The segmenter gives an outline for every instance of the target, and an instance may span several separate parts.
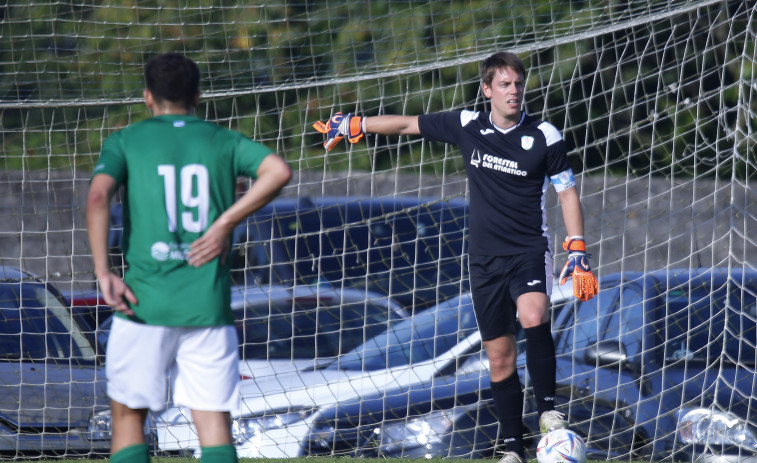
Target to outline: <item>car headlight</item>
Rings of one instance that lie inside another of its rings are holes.
[[[89,419],[88,428],[87,430],[90,441],[108,441],[111,439],[112,421],[112,416],[110,410],[102,410],[104,411],[97,412]]]
[[[387,452],[395,451],[400,447],[405,449],[418,448],[428,448],[432,445],[443,442],[445,436],[449,434],[453,425],[453,421],[450,411],[441,410],[432,412],[426,415],[403,421],[391,422],[377,428],[374,432],[379,435],[380,450]]]
[[[302,409],[298,410],[290,410],[270,413],[262,416],[237,418],[232,421],[232,436],[237,445],[246,441],[252,441],[264,431],[274,429],[285,427],[302,420],[314,413],[315,409]]]
[[[705,409],[692,409],[679,411],[678,428],[679,436],[684,443],[712,445],[733,445],[752,450],[757,450],[757,436],[744,420],[727,413]]]
[[[112,416],[110,408],[95,413],[90,417],[87,429],[88,437],[90,441],[110,441],[112,434]],[[144,430],[145,443],[152,449],[156,448],[157,444],[157,434],[155,420],[152,413],[148,413],[145,422],[143,432]]]

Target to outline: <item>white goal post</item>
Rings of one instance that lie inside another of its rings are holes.
[[[496,50],[514,51],[527,67],[526,111],[554,124],[564,135],[580,192],[593,268],[599,279],[620,272],[646,272],[678,268],[723,268],[730,272],[757,272],[757,127],[757,7],[754,2],[717,0],[530,2],[342,1],[239,0],[192,2],[55,0],[9,0],[0,7],[0,164],[0,265],[29,270],[67,295],[96,290],[86,232],[85,205],[89,177],[104,139],[116,130],[149,116],[141,100],[143,64],[152,56],[168,51],[184,53],[200,65],[203,92],[198,115],[267,144],[290,163],[296,175],[282,193],[283,200],[306,202],[320,222],[307,229],[304,208],[281,214],[293,225],[285,231],[275,220],[263,235],[244,235],[236,247],[239,283],[251,291],[276,280],[291,288],[369,289],[389,298],[409,312],[418,312],[467,291],[467,269],[461,242],[467,234],[464,214],[437,211],[467,201],[465,171],[457,148],[412,137],[368,136],[356,144],[343,143],[327,154],[311,124],[338,110],[366,115],[412,114],[455,109],[487,109],[478,74],[478,63]],[[332,205],[340,220],[327,224],[318,206],[344,197],[382,200],[399,206],[374,206],[358,216]],[[395,228],[402,221],[413,224],[413,235],[395,230],[385,239],[368,234],[359,245],[345,230],[382,223]],[[553,245],[566,235],[556,194],[550,190],[545,203]],[[645,450],[665,443],[665,437],[655,436],[631,450],[604,449],[605,455],[635,460],[654,458]],[[60,433],[65,423],[22,425],[0,415],[0,425],[24,432]],[[740,368],[755,372],[754,338],[750,350],[734,361]],[[19,457],[29,449],[1,447],[0,456]],[[250,257],[256,246],[263,251],[263,263]],[[292,268],[264,262],[274,255]],[[557,252],[556,267],[562,265],[566,254]],[[613,430],[597,430],[604,440]]]

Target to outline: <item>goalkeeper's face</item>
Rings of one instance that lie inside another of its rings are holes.
[[[485,96],[490,99],[491,109],[493,114],[494,122],[503,128],[507,128],[518,123],[521,115],[521,111],[525,89],[525,81],[524,76],[510,67],[498,68],[490,84],[483,82],[482,87]]]

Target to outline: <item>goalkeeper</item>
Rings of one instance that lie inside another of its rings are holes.
[[[330,151],[343,137],[356,144],[366,133],[386,135],[421,135],[427,139],[458,145],[463,157],[469,181],[470,201],[469,274],[475,313],[490,364],[491,388],[507,451],[500,462],[513,463],[524,461],[522,426],[523,391],[516,370],[516,311],[527,337],[527,363],[536,398],[542,432],[566,426],[563,415],[554,410],[556,361],[548,309],[554,271],[544,206],[546,188],[551,182],[560,200],[564,222],[568,235],[562,247],[569,252],[568,260],[559,277],[562,283],[572,277],[575,296],[584,301],[594,296],[598,290],[597,281],[591,271],[585,244],[582,209],[561,133],[552,125],[524,112],[525,66],[515,53],[499,52],[485,59],[481,66],[482,91],[490,103],[490,111],[452,111],[414,116],[386,115],[372,117],[335,113],[327,123],[316,122],[313,128],[326,135],[325,147]]]
[[[145,66],[145,103],[154,116],[115,132],[106,139],[92,177],[87,200],[87,224],[97,280],[106,303],[116,309],[106,353],[107,392],[111,400],[112,424],[111,463],[146,463],[151,459],[142,429],[149,409],[158,411],[166,406],[169,390],[176,405],[189,407],[199,439],[203,463],[237,462],[237,454],[232,442],[230,415],[240,409],[239,386],[238,341],[230,304],[230,268],[227,259],[232,231],[241,220],[273,199],[292,176],[288,164],[263,145],[192,115],[199,101],[199,70],[196,64],[180,54],[154,56]],[[120,186],[124,186],[124,252],[127,265],[123,281],[109,269],[107,250],[110,199]],[[256,178],[250,189],[235,202],[237,176]]]

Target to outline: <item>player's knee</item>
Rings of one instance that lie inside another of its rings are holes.
[[[492,382],[501,381],[512,376],[515,372],[515,368],[510,366],[503,366],[496,368],[490,367],[490,377]]]
[[[524,310],[519,310],[519,318],[522,328],[530,328],[538,326],[548,321],[548,311],[544,308],[536,307],[532,307]]]
[[[515,370],[515,359],[513,356],[505,355],[500,353],[491,355],[488,356],[491,375],[493,380],[496,378],[500,379],[511,376]]]

